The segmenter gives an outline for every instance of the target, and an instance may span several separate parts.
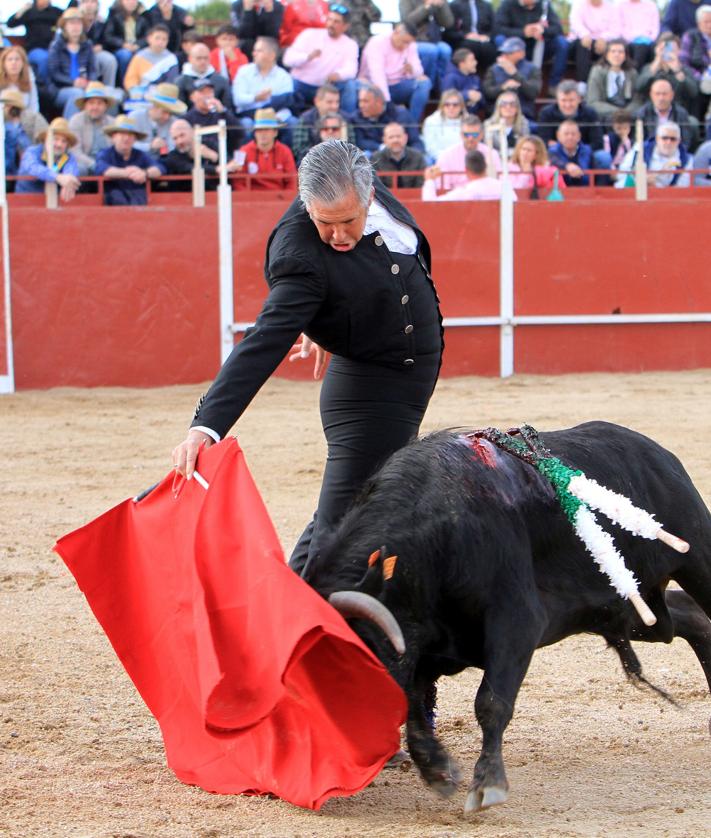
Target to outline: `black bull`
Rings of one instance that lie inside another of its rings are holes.
[[[513,714],[515,700],[535,649],[584,631],[601,635],[620,650],[623,661],[635,668],[629,639],[669,642],[677,635],[685,638],[697,654],[711,688],[711,515],[678,459],[650,439],[626,428],[596,421],[567,430],[540,434],[543,444],[561,460],[654,514],[662,527],[689,542],[692,549],[683,555],[658,541],[638,538],[599,516],[639,583],[639,590],[658,620],[654,627],[645,627],[628,601],[620,598],[594,563],[561,510],[549,482],[531,466],[485,442],[474,451],[464,431],[443,431],[418,440],[395,454],[367,484],[329,542],[305,571],[305,579],[325,596],[348,590],[342,610],[350,616],[370,615],[370,603],[381,612],[376,618],[398,622],[389,626],[390,639],[370,622],[359,620],[354,625],[405,691],[409,701],[407,740],[410,753],[425,781],[445,795],[457,787],[459,773],[428,723],[426,694],[437,678],[474,666],[485,670],[475,701],[476,716],[484,737],[464,810],[469,811],[506,800],[508,786],[501,752],[502,736]],[[397,555],[391,578],[384,578],[384,558]],[[664,593],[670,579],[684,590]],[[387,553],[375,555],[369,568],[368,559],[382,544]]]

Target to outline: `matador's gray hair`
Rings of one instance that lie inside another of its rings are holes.
[[[329,139],[311,148],[303,159],[298,169],[299,194],[302,202],[307,209],[316,201],[331,205],[341,200],[350,191],[354,191],[361,205],[368,206],[373,182],[373,170],[366,156],[359,148],[343,140]]]

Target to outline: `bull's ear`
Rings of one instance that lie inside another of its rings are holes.
[[[372,552],[368,559],[368,568],[358,584],[356,590],[377,598],[382,590],[383,580],[383,562],[384,558],[387,554],[385,547],[379,549]]]

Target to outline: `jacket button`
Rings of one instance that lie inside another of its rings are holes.
[[[405,294],[401,299],[401,303],[402,305],[406,305],[409,301],[409,295]]]
[[[384,240],[383,240],[382,236],[378,235],[374,238],[374,242],[376,246],[380,246],[382,245]]]
[[[414,359],[408,358],[403,361],[403,364],[409,366],[409,365],[413,365],[415,363]]]
[[[396,275],[399,273],[400,269],[398,265],[394,263],[391,267],[391,270],[392,274]]]
[[[404,332],[406,334],[411,334],[414,328],[412,324],[409,324],[405,327]]]

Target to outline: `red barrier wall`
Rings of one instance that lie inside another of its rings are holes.
[[[18,388],[113,385],[157,386],[211,379],[219,365],[217,217],[215,207],[155,206],[128,209],[73,206],[54,211],[29,207],[12,207],[10,216],[16,384]],[[702,245],[706,232],[704,199],[656,200],[643,205],[632,201],[577,200],[573,203],[520,202],[515,209],[516,314],[626,313],[711,311],[711,290]],[[582,370],[677,369],[711,365],[711,324],[691,325],[555,326],[516,327],[516,370],[522,372],[566,372]],[[484,203],[435,204],[406,200],[433,245],[435,274],[445,317],[498,315],[499,205]],[[267,291],[262,272],[265,238],[288,203],[274,198],[250,200],[243,195],[234,203],[235,263],[235,320],[253,320]],[[443,374],[498,374],[499,330],[493,327],[449,328]],[[279,374],[307,377],[309,364],[281,365]]]

